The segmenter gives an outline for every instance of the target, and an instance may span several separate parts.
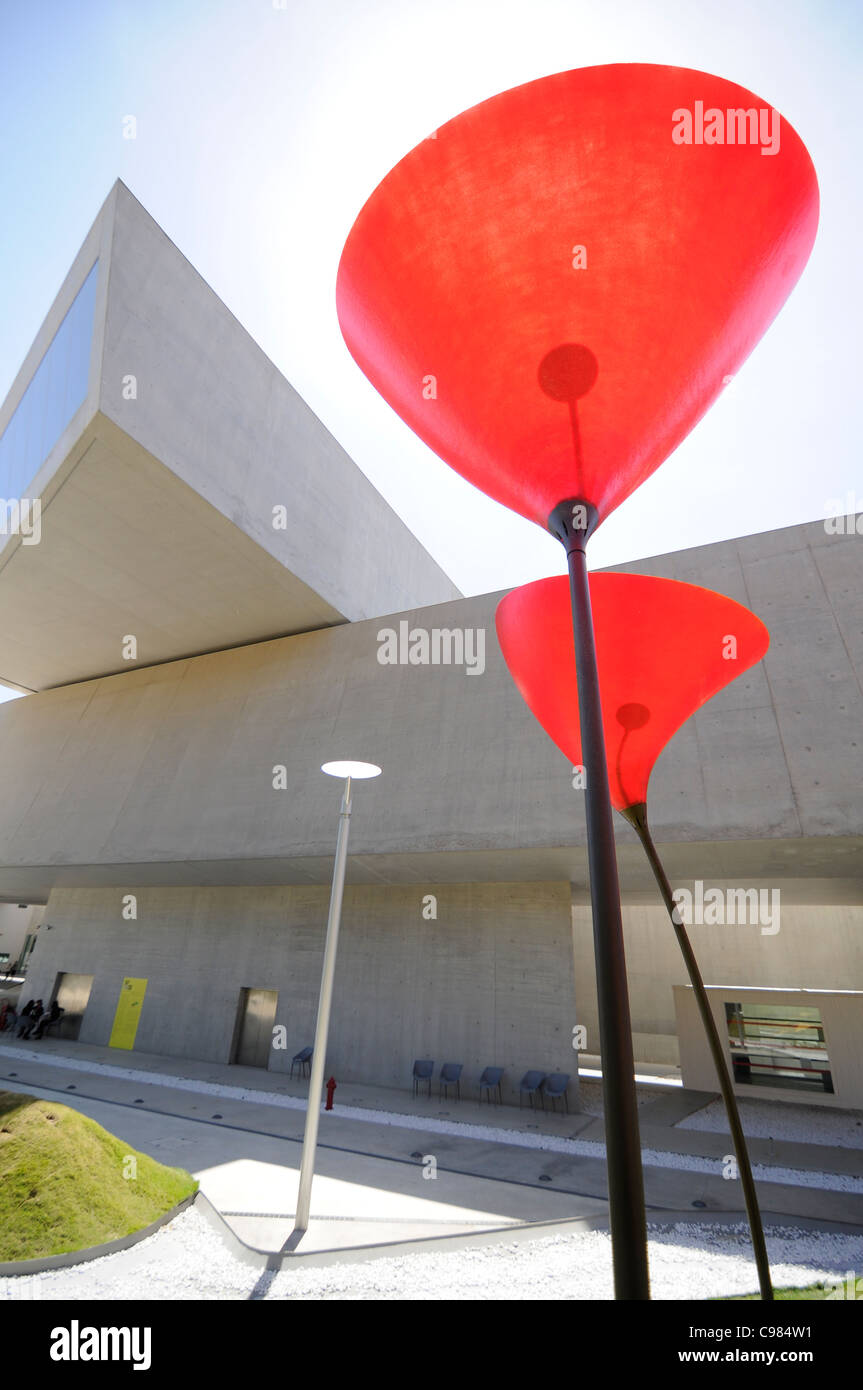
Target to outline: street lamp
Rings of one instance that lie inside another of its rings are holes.
[[[374,764],[357,761],[331,761],[320,766],[323,773],[344,780],[344,785],[334,867],[309,1086],[308,1101],[295,1220],[295,1230],[303,1233],[308,1227],[311,1191],[313,1177],[333,986],[344,884],[351,811],[351,781],[377,777],[383,769]]]

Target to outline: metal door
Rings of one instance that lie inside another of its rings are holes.
[[[278,991],[245,987],[241,992],[238,1012],[235,1054],[233,1060],[235,1064],[267,1068],[273,1039],[273,1026],[276,1012]]]
[[[59,1036],[65,1039],[74,1040],[78,1038],[83,1018],[88,1002],[94,978],[92,975],[88,975],[60,972],[57,977],[53,998],[64,1011],[58,1030]]]

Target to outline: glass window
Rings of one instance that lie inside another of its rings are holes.
[[[725,1007],[734,1081],[738,1084],[830,1093],[834,1091],[823,1025],[819,1008],[788,1003],[779,1005],[726,1003]]]
[[[28,495],[27,488],[86,396],[89,374],[98,270],[98,260],[92,268],[59,327],[0,439],[0,498],[18,500]]]

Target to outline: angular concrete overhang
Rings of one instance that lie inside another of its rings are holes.
[[[326,758],[349,756],[376,761],[385,773],[356,789],[348,877],[355,883],[569,880],[583,900],[587,887],[583,798],[572,786],[571,767],[530,715],[509,675],[495,637],[494,614],[500,595],[483,595],[398,615],[387,626],[484,632],[483,666],[382,664],[379,620],[355,623],[83,683],[0,705],[0,899],[45,901],[53,885],[107,887],[329,882],[340,789],[318,771]],[[640,561],[634,568],[715,587],[755,609],[772,633],[767,656],[698,711],[664,750],[651,781],[651,824],[673,883],[699,879],[782,887],[784,901],[863,902],[863,540],[855,534],[829,535],[821,522]],[[631,901],[656,901],[648,867],[629,827],[617,819],[622,888]],[[283,785],[274,786],[274,769],[284,767]]]
[[[173,659],[454,599],[460,593],[254,342],[132,195],[118,181],[99,214],[0,412],[0,489],[4,502],[25,498],[41,502],[41,537],[8,519],[0,532],[0,682],[31,692]]]

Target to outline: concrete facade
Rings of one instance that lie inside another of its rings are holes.
[[[374,957],[386,999],[406,990],[397,926],[405,900],[415,918],[422,895],[462,883],[478,894],[502,885],[525,902],[551,884],[571,902],[573,941],[557,959],[557,978],[571,980],[573,948],[579,1010],[589,1052],[599,1049],[582,803],[566,763],[526,710],[505,669],[493,630],[497,594],[410,612],[408,627],[484,630],[485,667],[380,665],[382,620],[348,625],[67,687],[0,708],[0,751],[10,775],[0,792],[0,888],[5,896],[43,896],[53,928],[33,958],[34,988],[50,988],[59,969],[95,974],[92,1041],[105,1042],[120,980],[127,974],[158,978],[142,927],[140,959],[135,925],[117,926],[123,893],[166,891],[158,917],[173,924],[162,938],[183,990],[210,973],[205,944],[193,946],[182,892],[207,905],[221,961],[245,953],[273,904],[312,884],[322,932],[338,804],[338,790],[317,771],[323,759],[352,751],[383,764],[384,776],[357,789],[347,878],[372,894],[383,949]],[[764,886],[781,891],[781,930],[763,935],[757,925],[690,928],[706,980],[767,987],[863,988],[863,850],[860,833],[860,750],[852,723],[861,713],[853,567],[863,556],[853,536],[832,537],[815,525],[645,561],[637,568],[691,580],[707,576],[744,601],[757,581],[773,644],[764,661],[696,714],[661,757],[651,787],[651,822],[674,886]],[[643,1063],[679,1061],[673,989],[687,980],[643,856],[626,824],[617,825],[636,1056]],[[238,990],[271,979],[292,1016],[304,1017],[274,962],[254,981],[231,976],[201,1058],[226,1058]],[[475,962],[468,971],[479,1037],[491,1036],[499,1010],[492,979]],[[507,970],[529,970],[533,934],[509,943]],[[519,1058],[541,1051],[524,1015],[517,1015]],[[790,605],[782,575],[797,571],[817,576]],[[821,681],[798,651],[817,632]],[[165,1048],[188,1046],[168,1025],[157,1030]],[[818,744],[803,745],[827,710],[833,714]],[[426,1043],[434,1055],[448,1049],[445,1027]],[[164,1017],[175,1014],[174,988],[163,981]],[[290,955],[291,911],[284,905],[282,948]],[[309,1009],[316,996],[313,970],[301,987]],[[418,1034],[397,1064],[424,1051]],[[347,1054],[366,1057],[359,1039],[351,1038]],[[832,755],[814,768],[813,747]],[[376,1036],[373,1006],[364,1025]],[[71,958],[59,947],[77,939]]]
[[[464,1062],[464,1094],[474,1094],[476,1080],[487,1065],[506,1067],[505,1096],[517,1102],[517,1081],[528,1068],[576,1073],[573,1032],[576,1023],[569,895],[566,884],[437,885],[391,888],[349,888],[345,896],[327,1066],[338,1079],[409,1088],[415,1058]],[[135,1043],[143,1052],[229,1063],[241,989],[278,990],[277,1023],[286,1029],[286,1047],[271,1050],[269,1069],[286,1072],[295,1053],[313,1041],[329,892],[320,886],[257,889],[189,888],[134,890],[136,919],[124,918],[121,894],[109,889],[56,889],[45,911],[52,933],[44,936],[27,977],[26,996],[51,998],[58,971],[95,976],[80,1035],[81,1042],[107,1045],[124,977],[144,978],[148,981]]]
[[[500,595],[486,595],[427,608],[72,685],[0,707],[0,756],[7,775],[0,789],[0,897],[44,902],[53,885],[328,883],[338,795],[317,769],[327,757],[359,756],[383,766],[384,776],[362,788],[352,830],[350,878],[357,883],[557,879],[586,889],[584,813],[568,764],[534,720],[512,682],[495,639],[494,614]],[[651,823],[673,879],[822,880],[824,902],[860,902],[863,867],[860,788],[863,783],[863,649],[859,573],[863,550],[855,536],[831,537],[815,524],[645,561],[642,572],[674,567],[677,578],[718,581],[735,597],[748,598],[773,634],[767,657],[695,714],[663,752],[650,786]],[[380,632],[403,621],[414,628],[483,631],[485,667],[380,664]],[[652,891],[652,879],[631,831],[621,822],[617,832],[626,891]],[[804,573],[809,580],[789,599],[789,584]],[[274,769],[284,767],[284,788],[274,788]]]

